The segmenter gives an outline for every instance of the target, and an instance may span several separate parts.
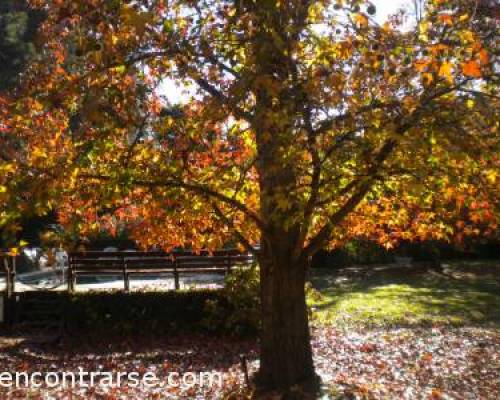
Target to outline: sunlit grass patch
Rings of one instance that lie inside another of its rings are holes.
[[[478,324],[491,324],[498,325],[500,321],[500,287],[489,279],[483,279],[481,275],[475,276],[475,279],[458,279],[445,275],[438,275],[427,272],[423,273],[408,273],[365,270],[358,275],[351,273],[347,279],[342,279],[342,271],[333,278],[332,274],[318,273],[311,281],[320,294],[308,298],[313,310],[312,315],[313,320],[321,324],[334,324],[340,326],[367,326],[449,324],[455,325]]]

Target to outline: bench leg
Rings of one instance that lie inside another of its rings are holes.
[[[12,288],[13,276],[10,267],[6,267],[6,297],[9,298],[12,296],[13,292]]]
[[[76,278],[75,274],[72,268],[70,268],[68,272],[68,292],[70,293],[74,293],[75,290]]]
[[[14,296],[16,291],[15,285],[16,279],[16,272],[14,271],[12,272],[11,273],[11,286],[10,290],[11,296]]]
[[[9,259],[6,256],[4,259],[4,263],[6,274],[6,289],[3,303],[4,311],[4,322],[9,326],[13,325],[15,321],[15,285],[14,287],[15,274]]]
[[[179,274],[177,270],[174,271],[174,276],[175,290],[179,290],[180,289]]]
[[[12,264],[11,266],[12,270],[11,287],[12,293],[14,296],[15,292],[16,278],[17,274],[16,261],[16,256],[15,256],[13,257],[12,258]]]
[[[130,290],[130,278],[128,273],[126,271],[124,274],[124,288],[126,292],[129,292]]]

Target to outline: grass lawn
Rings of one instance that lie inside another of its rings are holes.
[[[345,268],[336,271],[328,270],[314,270],[311,277],[312,289],[309,296],[309,304],[313,307],[312,317],[317,325],[333,325],[339,328],[346,327],[374,327],[439,325],[443,324],[460,326],[473,325],[484,325],[497,328],[500,323],[500,261],[489,262],[462,262],[446,263],[442,274],[429,269],[389,266],[369,266]]]

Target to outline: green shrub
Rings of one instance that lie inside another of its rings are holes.
[[[433,240],[417,242],[402,241],[394,249],[388,250],[377,243],[369,240],[357,239],[351,241],[347,243],[342,247],[331,251],[321,250],[314,256],[312,264],[313,268],[330,268],[334,269],[352,265],[392,263],[395,256],[410,257],[416,261],[427,261],[461,259],[493,259],[498,258],[499,254],[500,239],[496,237],[487,238],[483,237],[476,238],[470,237],[464,240],[462,244]]]
[[[170,333],[174,331],[196,331],[204,329],[201,324],[203,317],[205,302],[216,299],[222,294],[217,290],[191,290],[193,291],[143,292],[125,293],[121,292],[107,293],[90,293],[76,294],[69,297],[66,307],[66,323],[69,331],[102,331],[134,336],[152,333]]]
[[[222,297],[207,300],[205,304],[205,309],[204,326],[209,330],[222,330],[239,335],[252,334],[256,333],[259,329],[260,325],[260,294],[259,271],[257,265],[250,268],[234,270],[225,277],[225,286],[222,290]]]
[[[306,298],[311,301],[317,302],[322,301],[324,297],[322,293],[318,290],[314,288],[311,282],[307,282],[305,286]]]
[[[256,334],[260,325],[259,272],[257,267],[232,271],[225,279],[225,287],[221,289],[197,289],[161,292],[134,292],[128,293],[120,291],[68,293],[47,292],[31,293],[30,297],[36,297],[40,300],[56,300],[63,307],[66,332],[70,337],[85,338],[91,341],[117,336],[124,337],[145,337],[183,332],[204,332],[208,331],[240,335]]]
[[[105,339],[111,336],[128,337],[145,337],[182,332],[202,332],[206,330],[203,323],[206,302],[215,300],[223,297],[222,290],[199,289],[201,290],[157,292],[90,292],[71,294],[64,292],[28,292],[20,294],[21,299],[17,306],[18,311],[31,306],[24,301],[35,300],[42,302],[50,301],[52,307],[63,310],[66,335],[80,339]],[[18,314],[18,323],[27,322],[27,313]]]
[[[312,266],[314,268],[339,268],[351,265],[382,263],[392,262],[393,256],[391,253],[378,244],[374,242],[359,239],[348,242],[341,248],[330,251],[323,250],[319,252],[313,257]]]
[[[259,268],[255,266],[249,269],[235,270],[228,275],[225,280],[225,286],[219,298],[207,300],[205,304],[205,312],[204,325],[207,329],[212,331],[221,329],[227,332],[239,335],[254,334],[258,332],[261,322]],[[312,283],[306,283],[305,289],[308,302],[317,302],[322,300],[323,296],[320,292],[313,288]],[[312,308],[308,307],[309,314],[312,318]]]

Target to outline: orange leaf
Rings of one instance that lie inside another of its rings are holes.
[[[479,53],[479,57],[482,65],[483,64],[484,65],[489,63],[489,58],[488,53],[485,49],[481,49]]]
[[[479,63],[475,60],[471,60],[461,65],[462,66],[462,70],[464,75],[470,77],[476,78],[480,78],[482,76]]]
[[[451,25],[453,24],[453,20],[451,16],[452,15],[446,14],[442,14],[444,15],[440,15],[439,18],[441,22],[447,25]]]
[[[414,65],[416,70],[420,72],[424,72],[427,68],[429,64],[429,61],[425,60],[417,60]]]
[[[9,252],[7,254],[14,257],[18,255],[19,255],[19,249],[17,248],[11,248]]]
[[[433,79],[433,75],[429,73],[425,73],[423,74],[422,75],[422,81],[424,85],[428,85],[432,83]]]

